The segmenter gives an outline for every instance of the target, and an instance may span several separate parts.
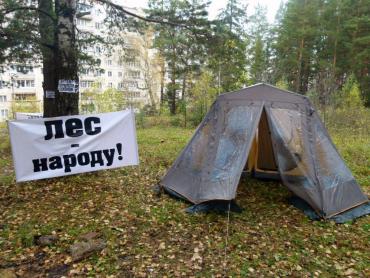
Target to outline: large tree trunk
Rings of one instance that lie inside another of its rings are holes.
[[[56,70],[58,81],[58,88],[56,95],[54,111],[52,116],[75,115],[79,113],[79,109],[78,105],[79,101],[79,93],[78,86],[79,82],[78,77],[78,53],[76,45],[75,22],[77,3],[76,5],[76,0],[55,0],[55,8],[58,14],[57,21],[57,57]],[[60,91],[59,85],[62,80],[70,81],[76,84],[76,89],[74,93]]]
[[[55,93],[57,89],[56,66],[57,49],[56,48],[56,19],[53,7],[53,2],[49,0],[39,0],[38,5],[40,10],[45,12],[38,12],[39,22],[39,30],[41,38],[41,49],[43,60],[43,75],[44,79],[43,84],[43,108],[45,117],[49,117],[53,115],[55,108],[56,103],[51,92]],[[48,92],[48,95],[45,93]]]

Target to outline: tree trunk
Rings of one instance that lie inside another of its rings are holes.
[[[172,56],[173,58],[171,64],[171,80],[169,100],[170,100],[170,111],[171,115],[175,115],[176,113],[176,79],[177,75],[176,66],[177,61],[176,56],[176,47],[174,44],[172,47]]]
[[[152,84],[149,84],[148,89],[148,93],[150,98],[151,106],[151,108],[152,106],[155,110],[156,104],[153,92],[151,85]]]
[[[164,101],[164,89],[165,73],[165,63],[163,58],[162,57],[161,64],[161,70],[160,74],[161,72],[160,81],[160,107],[163,107]]]
[[[156,103],[153,91],[153,76],[151,70],[151,64],[148,55],[145,55],[145,65],[144,72],[146,88],[148,89],[148,92],[150,100],[150,106],[155,109],[156,107]]]
[[[303,54],[304,42],[304,38],[302,38],[300,42],[298,58],[298,67],[296,79],[295,84],[295,88],[296,92],[300,92],[301,94],[301,80],[303,61],[302,62]]]
[[[333,82],[337,81],[336,80],[336,70],[337,58],[337,54],[338,40],[340,24],[341,24],[340,19],[340,8],[338,2],[336,8],[337,17],[336,26],[336,30],[334,44],[333,58],[332,65],[332,72]]]
[[[187,76],[185,72],[184,75],[182,84],[182,88],[181,99],[184,100],[185,100],[186,83]]]
[[[173,71],[171,75],[171,82],[169,90],[169,95],[170,107],[170,111],[171,115],[175,115],[176,113],[176,80],[174,70]]]
[[[186,129],[187,125],[187,109],[186,104],[187,106],[186,97],[186,85],[187,75],[185,72],[184,74],[182,88],[182,96],[181,96],[182,98],[184,110],[184,126]]]
[[[75,21],[77,5],[76,0],[55,0],[55,9],[58,15],[57,22],[57,51],[56,75],[58,79],[58,89],[56,93],[54,116],[71,115],[75,115],[79,113],[79,109],[78,105],[79,101],[79,90],[78,86],[79,82],[78,77],[78,56],[76,44]],[[66,92],[67,90],[62,90],[60,85],[63,81],[61,80],[75,84],[75,88],[74,92]]]
[[[56,19],[55,14],[53,11],[53,5],[52,1],[48,0],[39,0],[38,5],[39,9],[49,14],[49,16],[42,12],[38,12],[39,22],[39,30],[41,38],[41,51],[43,59],[43,75],[44,79],[43,84],[43,105],[44,117],[52,117],[55,109],[55,93],[57,89],[56,74],[56,59],[57,55],[56,46]],[[48,92],[48,95],[45,93]]]

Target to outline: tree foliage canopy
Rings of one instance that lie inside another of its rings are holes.
[[[95,44],[124,44],[122,37],[114,35],[119,30],[128,30],[145,34],[150,27],[155,37],[153,47],[157,50],[161,69],[161,104],[167,103],[172,115],[178,111],[179,101],[185,103],[192,100],[194,88],[201,88],[196,82],[204,82],[205,75],[208,82],[213,83],[211,96],[214,88],[220,93],[234,90],[256,82],[268,82],[274,84],[283,84],[289,89],[304,94],[314,91],[320,94],[319,101],[324,102],[342,89],[351,75],[357,80],[361,98],[370,106],[370,0],[290,0],[281,5],[274,24],[267,24],[265,7],[259,6],[253,11],[239,0],[228,0],[225,7],[214,20],[209,20],[207,11],[210,1],[200,0],[150,0],[144,14],[136,14],[109,0],[90,0],[87,4],[99,3],[105,7],[108,15],[104,21],[109,27],[105,37],[75,29],[76,34],[71,34],[71,43],[68,47],[75,50],[61,52],[62,41],[58,40],[61,28],[61,17],[70,14],[73,18],[83,16],[83,10],[78,9],[77,1],[49,0],[28,1],[24,0],[3,0],[0,4],[0,62],[19,60],[42,59],[46,70],[45,75],[55,71],[59,74],[44,83],[55,86],[58,78],[64,77],[60,75],[62,65],[55,63],[55,57],[63,57],[66,52],[73,62],[71,76],[78,80],[78,62],[86,60],[94,64],[94,60],[82,50],[85,46]],[[68,6],[73,1],[76,5]]]

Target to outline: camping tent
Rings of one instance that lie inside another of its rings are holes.
[[[219,96],[187,145],[159,184],[167,191],[172,192],[193,203],[198,204],[212,200],[233,200],[236,196],[236,192],[240,177],[244,169],[250,170],[263,177],[276,176],[296,195],[305,201],[318,213],[320,217],[327,218],[368,202],[368,198],[364,194],[338,153],[325,128],[307,97],[293,93],[265,84],[258,84],[235,92],[224,94]]]

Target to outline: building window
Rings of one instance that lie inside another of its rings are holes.
[[[0,95],[0,102],[7,102],[7,96],[5,95]]]
[[[18,72],[19,73],[26,74],[30,72],[33,72],[33,66],[19,65],[12,65],[9,67],[13,70]]]
[[[125,76],[129,78],[138,79],[140,78],[140,71],[135,71],[129,70],[131,71],[125,72]]]
[[[112,60],[107,60],[107,65],[110,66],[112,65]]]
[[[125,56],[128,57],[132,58],[137,56],[139,55],[139,51],[137,49],[131,48],[126,48],[125,51]]]
[[[84,81],[80,81],[80,88],[92,88],[94,87],[100,89],[102,88],[102,83],[100,82],[95,82],[91,80],[86,80]]]
[[[118,77],[122,77],[122,72],[118,72]]]
[[[17,65],[16,67],[16,71],[20,73],[26,74],[30,72],[33,72],[33,67],[31,66],[27,66]]]
[[[35,100],[36,96],[35,94],[15,94],[14,98],[16,99],[14,100],[24,101],[30,100],[29,101]]]
[[[136,81],[123,81],[125,82],[120,82],[118,85],[118,89],[136,88],[138,87],[138,82]]]
[[[35,85],[34,80],[16,80],[17,84],[17,87],[23,88],[27,87],[27,88],[31,87],[35,87]]]
[[[110,71],[108,71],[108,77],[112,77],[112,72]]]
[[[82,73],[80,74],[87,75],[90,73],[90,70],[85,68],[81,68],[80,72]]]
[[[140,92],[136,91],[132,92],[126,92],[125,95],[126,97],[131,98],[140,98]]]
[[[104,72],[100,69],[97,69],[95,73],[95,76],[102,76],[102,72]]]
[[[88,26],[89,22],[89,21],[84,19],[78,18],[77,21],[77,26],[84,26],[84,27]]]
[[[113,88],[113,83],[111,82],[109,82],[108,85],[109,88]]]
[[[133,67],[139,67],[140,65],[140,63],[137,59],[133,58],[125,58],[125,65]]]
[[[80,12],[84,13],[86,12],[90,13],[92,8],[92,6],[84,3],[78,3],[77,6],[77,11]]]
[[[8,116],[8,109],[1,109],[1,117],[3,118],[7,118]]]
[[[92,81],[81,81],[80,83],[80,87],[83,88],[89,88],[93,87],[94,82]]]

